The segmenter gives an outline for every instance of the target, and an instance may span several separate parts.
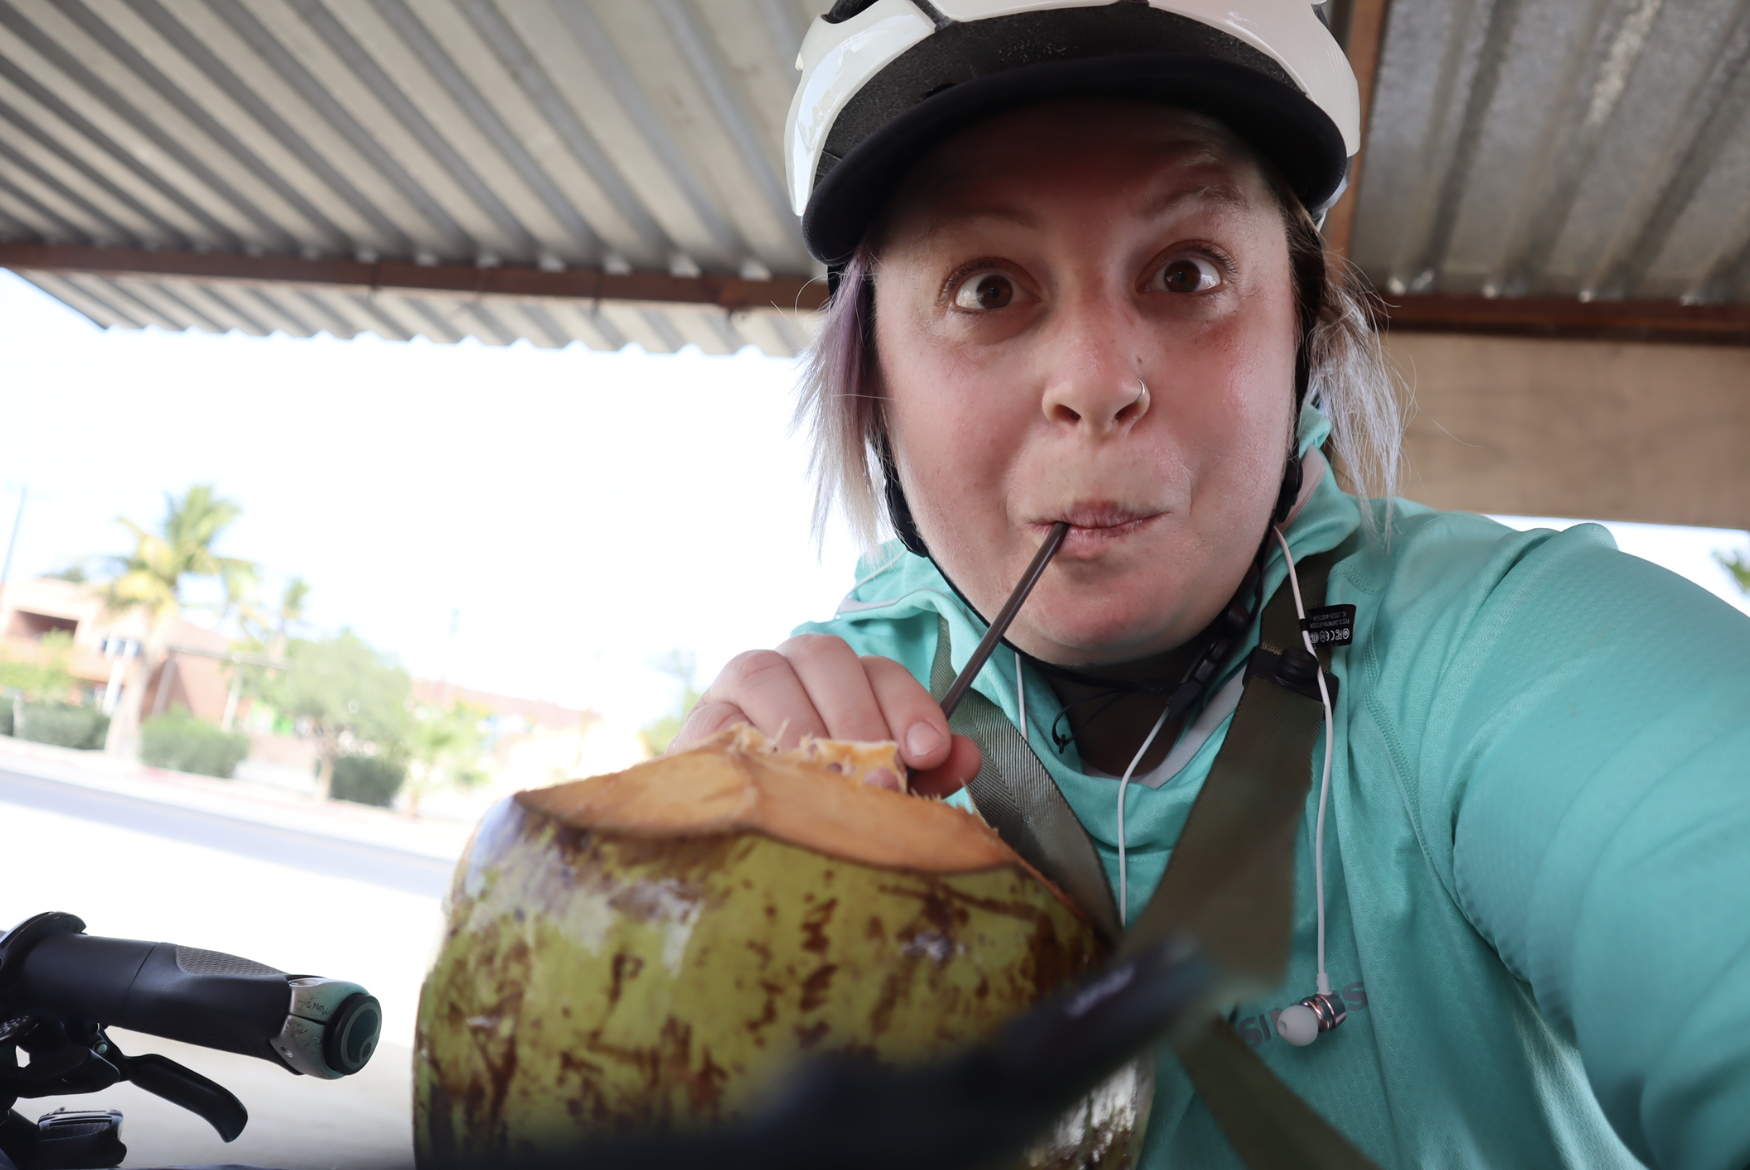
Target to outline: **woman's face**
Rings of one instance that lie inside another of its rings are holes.
[[[906,180],[879,240],[875,288],[876,353],[900,478],[919,529],[942,568],[986,616],[996,611],[1055,521],[1073,524],[1064,545],[1009,633],[1030,654],[1065,665],[1125,662],[1172,649],[1202,630],[1235,592],[1267,528],[1292,431],[1297,324],[1284,218],[1259,167],[1230,132],[1199,116],[1138,103],[1100,100],[1033,106],[981,124],[936,148]]]

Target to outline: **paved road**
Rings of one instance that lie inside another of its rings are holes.
[[[397,849],[314,834],[35,777],[0,769],[0,803],[27,807],[175,841],[197,845],[328,876],[344,878],[423,897],[442,898],[454,867],[454,863]]]

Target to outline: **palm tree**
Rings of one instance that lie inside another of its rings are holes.
[[[1728,555],[1723,552],[1716,551],[1714,555],[1717,561],[1730,572],[1740,589],[1750,595],[1750,556],[1741,551],[1736,551]]]
[[[263,653],[270,661],[281,661],[285,656],[290,627],[301,621],[310,586],[302,577],[294,576],[286,581],[277,611],[262,608],[246,597],[237,605],[242,641],[235,646],[250,653]],[[228,732],[232,730],[237,710],[244,691],[244,665],[234,660],[232,682],[220,729]]]
[[[118,518],[134,537],[135,547],[131,554],[112,558],[113,579],[103,588],[102,596],[110,612],[143,611],[149,624],[137,683],[125,689],[121,706],[112,722],[106,749],[118,755],[132,750],[138,733],[146,683],[162,661],[170,625],[181,612],[183,580],[188,577],[217,577],[225,592],[225,609],[232,609],[252,588],[258,567],[250,561],[216,555],[212,547],[223,532],[242,514],[234,501],[217,496],[213,484],[192,485],[180,499],[166,494],[166,512],[160,533],[150,532],[127,518]]]

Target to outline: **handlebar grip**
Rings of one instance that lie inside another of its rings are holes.
[[[290,975],[267,964],[196,948],[64,932],[85,925],[69,915],[38,915],[0,941],[0,950],[23,930],[24,947],[15,955],[0,954],[7,1010],[38,1010],[268,1060],[296,1073],[331,1080],[358,1072],[369,1062],[383,1031],[383,1011],[375,997],[355,983],[309,975]]]
[[[251,960],[172,944],[106,938],[79,934],[62,934],[40,939],[24,959],[9,997],[20,1003],[139,1032],[283,1063],[271,1043],[286,1025],[292,997],[286,973]]]

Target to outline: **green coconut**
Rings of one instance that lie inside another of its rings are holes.
[[[1077,977],[1099,957],[1098,938],[1076,909],[977,818],[945,804],[864,783],[874,774],[904,774],[890,745],[813,744],[781,753],[744,728],[698,748],[608,776],[518,794],[486,815],[460,863],[447,904],[446,933],[421,995],[416,1053],[416,1147],[421,1164],[489,1161],[505,1154],[542,1152],[643,1128],[729,1121],[749,1115],[785,1073],[813,1054],[851,1051],[894,1064],[922,1060],[991,1036],[1009,1019]],[[1148,1094],[1144,1076],[1131,1069],[1064,1120],[1028,1164],[1117,1166],[1129,1162]]]

